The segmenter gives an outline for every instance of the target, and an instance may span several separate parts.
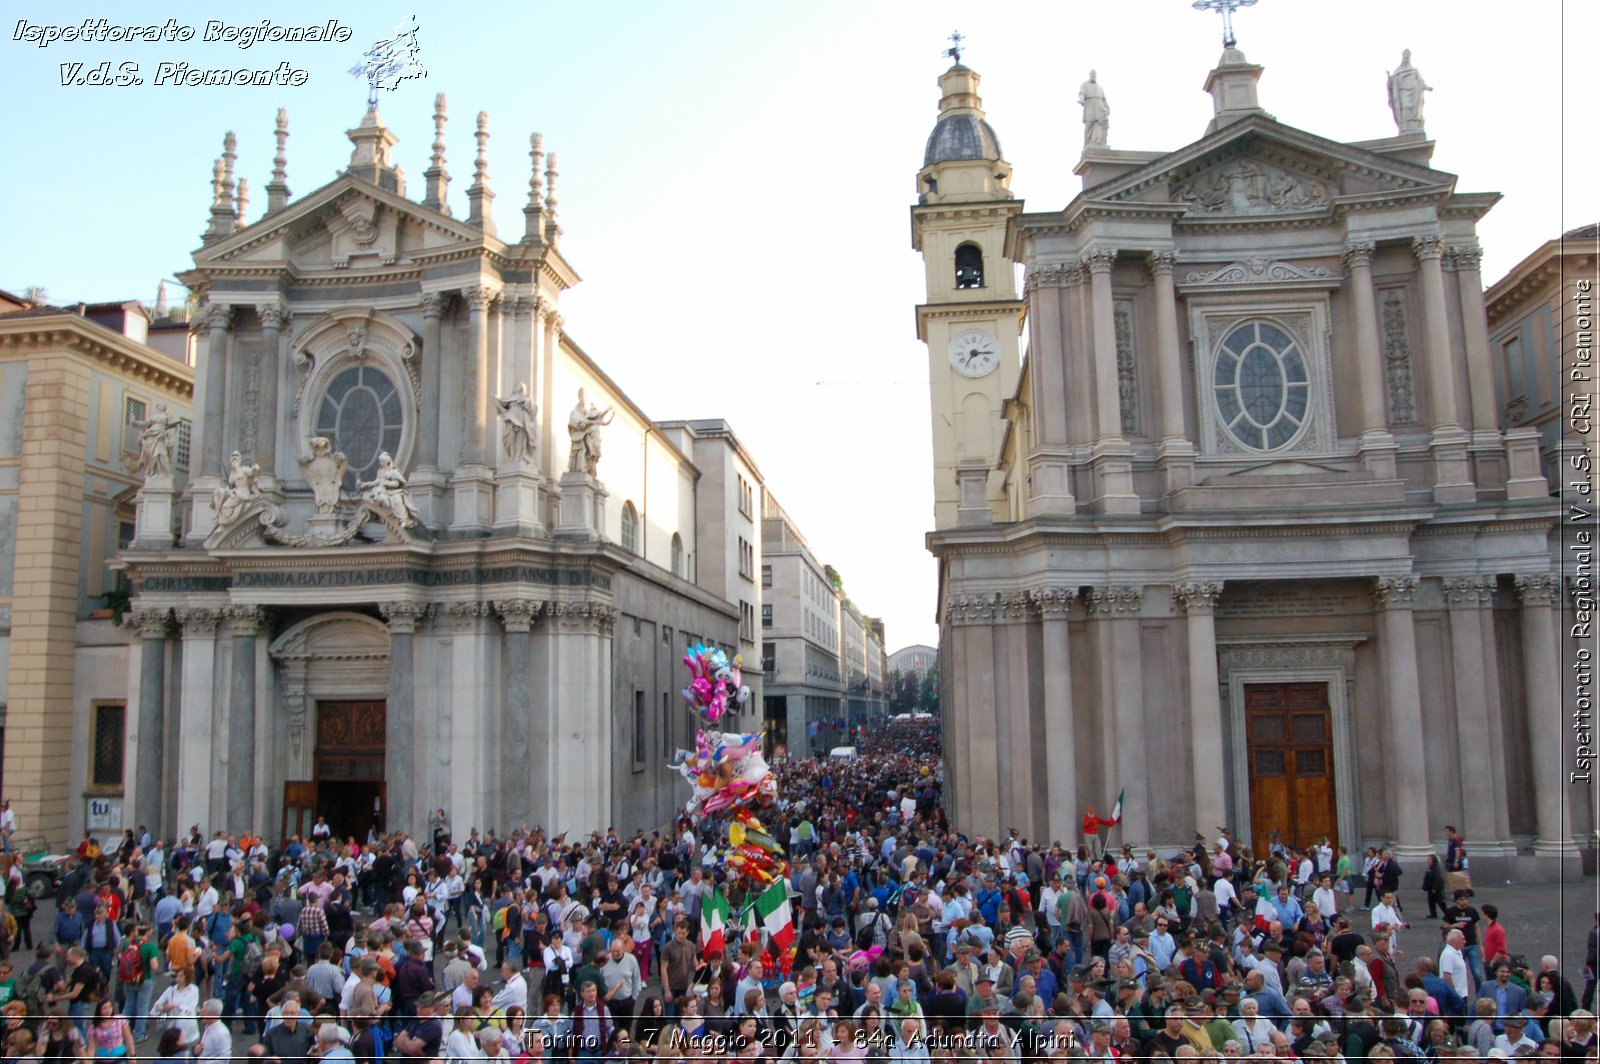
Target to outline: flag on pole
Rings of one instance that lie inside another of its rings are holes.
[[[795,937],[792,911],[789,900],[787,883],[780,878],[755,900],[751,909],[752,914],[759,918],[760,928],[769,934],[773,955],[782,955],[793,944]]]
[[[713,953],[724,954],[726,949],[725,934],[724,930],[730,910],[726,898],[717,890],[713,889],[703,898],[701,925],[700,931],[703,957],[708,957]]]
[[[758,922],[757,914],[754,905],[750,905],[743,911],[741,919],[743,939],[753,944],[759,945],[761,928]]]
[[[1125,789],[1119,790],[1119,794],[1112,810],[1108,823],[1110,825],[1115,825],[1121,821],[1123,814],[1123,802],[1125,793]]]

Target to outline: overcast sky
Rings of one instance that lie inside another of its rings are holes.
[[[448,94],[452,209],[465,217],[476,111],[490,112],[490,175],[501,232],[520,235],[528,180],[528,133],[541,130],[558,157],[563,250],[584,279],[563,301],[567,330],[654,418],[726,417],[758,461],[768,484],[863,611],[885,617],[890,648],[936,640],[934,565],[923,544],[932,509],[925,350],[915,336],[913,307],[923,298],[921,266],[909,243],[909,211],[925,139],[935,117],[945,36],[960,29],[990,117],[1029,210],[1058,210],[1074,196],[1082,127],[1075,89],[1093,66],[1109,98],[1111,148],[1171,151],[1202,136],[1212,108],[1201,86],[1220,53],[1220,19],[1181,0],[982,3],[831,0],[773,4],[746,2],[458,5],[248,3],[197,5],[9,3],[0,48],[0,95],[7,103],[0,288],[45,287],[54,302],[153,298],[158,281],[184,268],[208,217],[211,165],[229,128],[239,135],[238,174],[251,180],[251,221],[265,209],[277,107],[290,111],[289,187],[303,196],[348,163],[346,131],[361,119],[366,86],[346,71],[413,9],[428,75],[381,96],[413,200],[421,196],[435,92]],[[1506,195],[1480,227],[1486,279],[1498,278],[1541,242],[1596,217],[1596,91],[1577,82],[1594,53],[1600,4],[1538,0],[1526,3],[1265,0],[1235,16],[1240,48],[1264,68],[1260,103],[1281,121],[1339,141],[1392,136],[1384,80],[1406,47],[1430,86],[1425,115],[1437,167],[1460,175],[1459,189]],[[92,16],[195,26],[192,43],[34,45],[16,38],[20,24],[67,24]],[[230,22],[320,23],[334,13],[354,34],[347,44],[203,44],[206,21],[228,11]],[[191,88],[153,85],[160,61],[215,67],[304,68],[303,87]],[[137,62],[144,86],[62,88],[60,63]]]

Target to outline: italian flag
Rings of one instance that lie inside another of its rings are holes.
[[[754,901],[752,912],[759,920],[760,928],[769,934],[771,952],[776,956],[784,954],[794,942],[795,936],[792,913],[786,881],[779,879]]]
[[[1111,811],[1109,823],[1114,825],[1120,822],[1123,816],[1123,802],[1125,793],[1125,789],[1119,791],[1118,797]]]
[[[700,931],[703,957],[707,958],[713,953],[724,954],[726,947],[724,928],[727,922],[730,910],[727,900],[718,890],[714,889],[703,898],[701,925]]]

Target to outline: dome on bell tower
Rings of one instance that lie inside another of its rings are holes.
[[[940,116],[928,138],[924,158],[924,166],[953,161],[980,160],[998,161],[1003,157],[998,137],[984,116],[977,91],[980,75],[958,62],[939,78],[943,96],[940,103]]]

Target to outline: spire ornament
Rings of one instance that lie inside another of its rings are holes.
[[[235,200],[236,207],[235,212],[238,223],[241,227],[246,224],[245,220],[247,209],[249,192],[248,179],[241,177],[238,182]]]
[[[545,173],[545,204],[546,212],[545,241],[552,245],[556,244],[560,233],[557,221],[556,177],[558,176],[556,152],[549,152],[547,159],[547,165]]]
[[[474,180],[468,191],[469,207],[467,223],[481,229],[487,235],[494,235],[495,228],[491,213],[493,194],[489,187],[487,145],[489,137],[488,126],[489,117],[487,111],[480,111],[477,116],[477,126],[475,135],[477,150],[474,165]]]
[[[947,39],[951,42],[951,46],[944,51],[944,55],[948,56],[954,64],[959,65],[961,61],[961,55],[965,38],[957,29]]]
[[[424,171],[425,191],[423,205],[449,216],[450,210],[447,201],[449,178],[446,168],[445,153],[446,96],[443,92],[436,95],[433,117],[435,131],[429,168]]]
[[[290,192],[286,182],[286,142],[288,135],[288,122],[286,109],[279,108],[276,117],[275,135],[276,147],[271,181],[267,185],[268,206],[266,210],[269,214],[281,209],[287,204]]]
[[[1232,25],[1231,16],[1236,9],[1253,6],[1258,0],[1194,0],[1192,5],[1195,10],[1219,12],[1223,20],[1223,45],[1225,49],[1234,48],[1237,44]]]
[[[537,243],[543,238],[544,198],[540,172],[544,154],[542,134],[535,132],[530,137],[531,174],[529,184],[529,200],[524,212],[526,221],[524,243]]]

